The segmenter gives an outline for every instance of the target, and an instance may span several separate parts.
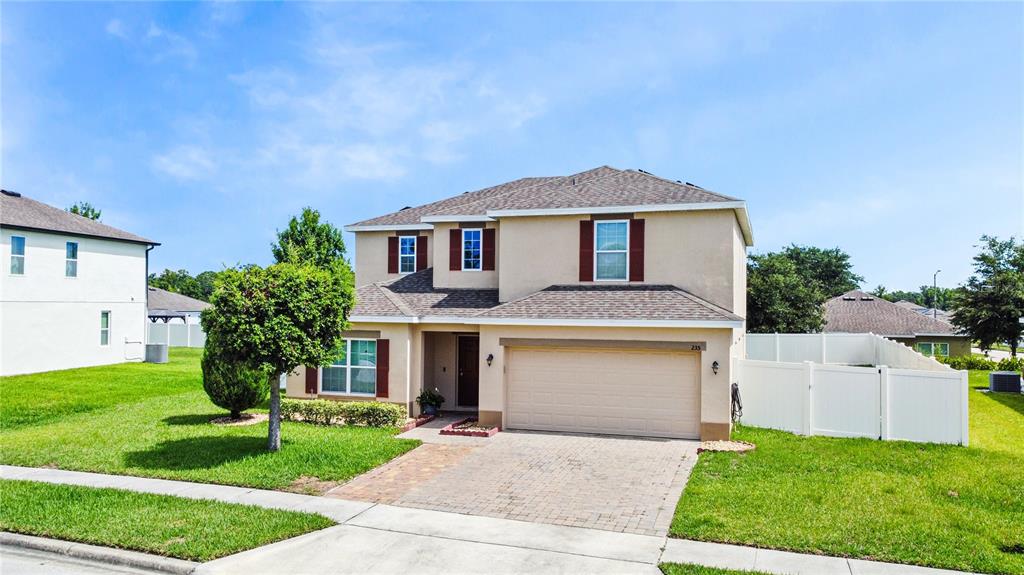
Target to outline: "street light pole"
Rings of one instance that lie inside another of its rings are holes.
[[[933,318],[937,320],[937,274],[941,272],[941,269],[935,271],[933,275],[933,299],[932,303],[933,313]]]

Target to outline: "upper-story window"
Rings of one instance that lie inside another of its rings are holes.
[[[65,277],[77,277],[78,249],[78,243],[69,241],[70,242],[66,242],[66,256]]]
[[[23,275],[25,270],[25,238],[21,236],[11,236],[11,246],[10,273],[13,275]]]
[[[399,239],[399,273],[404,274],[416,272],[416,244],[417,238],[414,236],[401,236]]]
[[[462,255],[462,270],[482,270],[482,229],[462,229],[462,240],[463,246]]]
[[[628,230],[629,222],[625,220],[616,220],[612,221],[595,221],[595,280],[626,280],[628,271]]]

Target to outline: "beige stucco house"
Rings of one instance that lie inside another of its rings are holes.
[[[425,388],[437,388],[447,400],[443,409],[477,414],[482,422],[509,428],[667,437],[722,439],[730,433],[730,384],[734,379],[732,361],[743,353],[747,247],[753,243],[745,202],[645,172],[602,167],[568,176],[525,178],[346,226],[354,234],[357,293],[345,355],[330,367],[301,369],[288,378],[287,396],[305,398],[372,399],[401,403],[418,413],[415,397]]]

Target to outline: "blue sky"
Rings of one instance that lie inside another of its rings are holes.
[[[950,286],[965,280],[979,235],[1024,236],[1024,11],[1019,4],[814,4],[289,4],[221,3],[3,3],[2,9],[2,166],[2,186],[61,207],[85,199],[102,208],[105,222],[158,240],[151,266],[203,271],[237,263],[268,263],[275,230],[308,204],[339,225],[524,176],[569,174],[599,165],[641,169],[748,200],[758,252],[794,243],[844,248],[869,287],[916,289],[941,267],[940,284]]]

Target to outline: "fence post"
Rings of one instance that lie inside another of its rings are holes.
[[[827,364],[826,357],[826,335],[823,331],[820,335],[821,343],[821,359],[820,364]]]
[[[813,430],[812,417],[813,410],[812,406],[813,396],[814,364],[810,361],[804,361],[804,375],[806,387],[804,394],[803,417],[803,435],[810,436]]]
[[[969,376],[968,371],[960,370],[961,406],[961,445],[965,447],[969,445]]]
[[[774,333],[775,356],[775,360],[776,362],[780,361],[780,336],[778,333]]]
[[[169,321],[165,320],[166,336],[166,340],[165,340],[168,347],[172,346],[171,345],[170,334],[170,326]]]
[[[890,421],[889,398],[889,387],[890,383],[889,378],[889,367],[881,364],[878,368],[880,385],[879,387],[880,399],[880,440],[888,440],[891,438],[889,429]]]

